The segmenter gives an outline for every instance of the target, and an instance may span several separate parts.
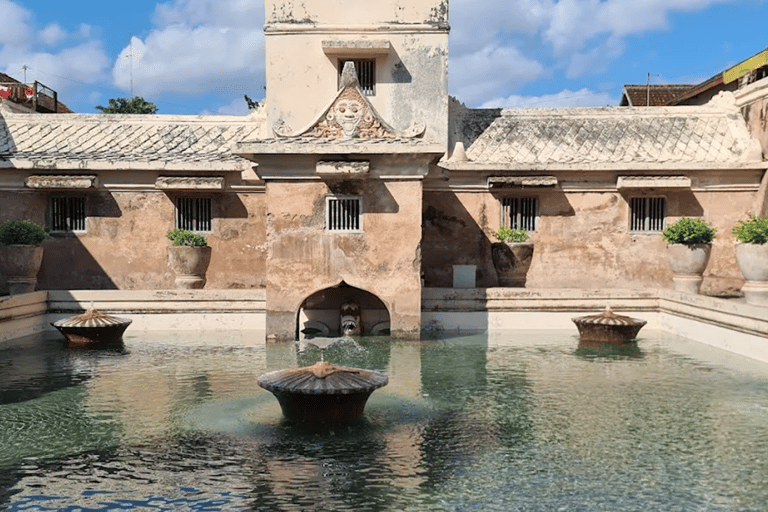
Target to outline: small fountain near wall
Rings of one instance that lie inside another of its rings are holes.
[[[361,419],[367,401],[374,390],[384,386],[388,383],[388,375],[370,370],[334,366],[324,359],[324,350],[346,338],[314,338],[305,342],[321,349],[321,361],[312,366],[274,371],[261,376],[257,382],[263,388],[271,392],[277,399],[284,415],[288,421],[313,425],[329,425],[348,424]]]
[[[355,302],[345,302],[340,309],[340,334],[343,336],[362,335],[362,322],[360,308]]]
[[[636,337],[640,330],[647,322],[643,320],[621,315],[615,315],[608,305],[605,310],[600,314],[573,318],[572,320],[576,325],[580,335],[581,343],[612,344],[624,344],[634,342]]]
[[[51,324],[65,336],[70,348],[94,348],[119,346],[122,342],[122,337],[125,331],[132,322],[130,319],[118,318],[96,310],[91,303],[90,308],[85,313],[60,320]]]

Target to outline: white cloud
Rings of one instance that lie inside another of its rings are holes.
[[[81,23],[78,28],[78,36],[84,39],[90,39],[92,34],[92,26],[88,24],[84,23]]]
[[[19,5],[14,3],[9,0],[0,0],[0,11],[3,15],[2,29],[0,29],[0,46],[8,45],[15,47],[20,47],[25,46],[32,32],[29,23],[31,17],[31,13]]]
[[[586,74],[596,74],[606,72],[609,68],[612,61],[620,57],[625,52],[625,46],[622,38],[611,37],[604,43],[584,53],[576,53],[571,57],[566,76],[571,79],[579,77]]]
[[[154,17],[155,29],[143,39],[132,37],[132,45],[123,49],[114,64],[113,75],[115,84],[125,90],[129,90],[132,72],[134,93],[151,96],[166,92],[196,94],[218,89],[224,91],[232,89],[248,92],[261,89],[263,85],[264,59],[263,27],[263,0],[244,0],[229,2],[209,0],[177,0],[172,3],[158,5]]]
[[[56,53],[38,52],[31,51],[15,55],[9,55],[5,52],[0,52],[0,62],[6,62],[8,69],[21,69],[23,65],[28,65],[27,78],[28,83],[37,80],[57,91],[62,99],[66,96],[65,91],[79,87],[79,83],[91,84],[97,83],[102,79],[109,62],[99,42],[89,42],[74,47],[66,48]]]
[[[451,53],[458,56],[475,52],[478,48],[498,40],[500,34],[512,34],[516,36],[535,34],[548,25],[554,0],[484,0],[480,2],[476,0],[452,0],[450,4],[451,42]]]
[[[67,33],[59,25],[54,23],[47,26],[39,32],[38,37],[43,43],[49,46],[54,46],[66,39]]]
[[[500,94],[512,88],[518,87],[539,78],[544,70],[541,64],[534,60],[529,59],[514,47],[495,47],[489,45],[471,54],[466,54],[450,60],[449,78],[451,83],[451,91],[458,99],[470,105],[474,104],[488,97]]]
[[[668,18],[672,11],[686,11],[703,10],[713,4],[734,1],[729,0],[561,0],[551,10],[551,20],[544,34],[545,39],[551,43],[556,52],[563,53],[579,52],[594,37],[599,34],[607,34],[614,37],[621,37],[653,30],[667,29],[669,23]]]
[[[15,78],[29,82],[38,81],[57,91],[61,100],[65,102],[70,93],[86,84],[101,83],[109,63],[100,41],[87,39],[76,46],[65,47],[55,52],[43,51],[45,47],[58,46],[69,36],[62,27],[55,23],[50,24],[39,30],[35,26],[32,14],[22,7],[8,0],[0,0],[0,10],[3,14],[3,30],[0,30],[0,67]],[[22,71],[26,65],[26,72]]]
[[[500,48],[514,46],[526,57],[523,61],[510,60],[504,64],[506,73],[515,81],[530,76],[530,62],[537,61],[551,69],[565,68],[570,79],[585,75],[605,72],[613,61],[624,54],[626,36],[668,29],[670,16],[674,12],[702,10],[716,3],[734,2],[739,0],[520,0],[511,2],[507,0],[454,0],[451,4],[451,50],[453,58],[452,77],[470,70],[468,63],[479,52],[479,48]]]
[[[559,93],[539,96],[532,96],[512,95],[505,98],[499,97],[481,104],[481,108],[552,108],[617,106],[620,100],[604,92],[597,92],[584,88],[577,91],[564,90]]]
[[[200,114],[205,115],[217,114],[220,115],[247,115],[251,112],[248,108],[247,103],[242,95],[233,100],[228,104],[221,106],[214,111],[204,111]]]

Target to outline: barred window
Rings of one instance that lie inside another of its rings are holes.
[[[326,230],[332,232],[357,232],[361,231],[362,203],[362,197],[349,197],[330,196],[326,198]]]
[[[63,197],[51,197],[50,208],[50,228],[52,232],[81,232],[86,230],[86,212],[85,197],[78,197],[67,196]]]
[[[358,60],[351,60],[354,63],[360,87],[364,95],[369,96],[373,96],[375,93],[375,59],[360,59]],[[339,78],[340,80],[344,65],[344,64],[350,60],[339,60]]]
[[[529,231],[535,231],[537,226],[538,218],[538,207],[537,198],[533,197],[510,197],[502,199],[501,216],[501,226],[514,229]]]
[[[176,204],[176,228],[196,232],[212,232],[212,220],[211,199],[203,197],[185,197],[183,198],[178,198]]]
[[[665,212],[665,198],[661,197],[636,197],[630,199],[630,232],[660,232],[664,230]]]

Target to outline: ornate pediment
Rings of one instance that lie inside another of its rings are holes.
[[[315,121],[306,128],[295,133],[283,123],[277,123],[274,127],[275,134],[279,137],[304,137],[330,139],[367,139],[414,138],[422,136],[426,128],[425,123],[420,122],[404,132],[398,132],[384,122],[365,96],[361,91],[353,62],[347,61],[343,69],[341,80],[342,86],[332,102]]]

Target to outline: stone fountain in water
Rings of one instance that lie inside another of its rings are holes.
[[[609,305],[601,314],[573,318],[572,320],[576,325],[580,335],[581,343],[608,344],[624,344],[634,342],[641,328],[646,324],[645,320],[637,319],[613,313]]]
[[[311,366],[299,368],[279,370],[262,375],[257,382],[263,388],[271,392],[276,397],[287,420],[296,423],[335,425],[353,423],[361,418],[367,401],[372,392],[388,383],[388,376],[382,373],[358,368],[337,367],[324,360],[325,349],[348,338],[314,338],[305,342],[321,349],[321,361]]]

